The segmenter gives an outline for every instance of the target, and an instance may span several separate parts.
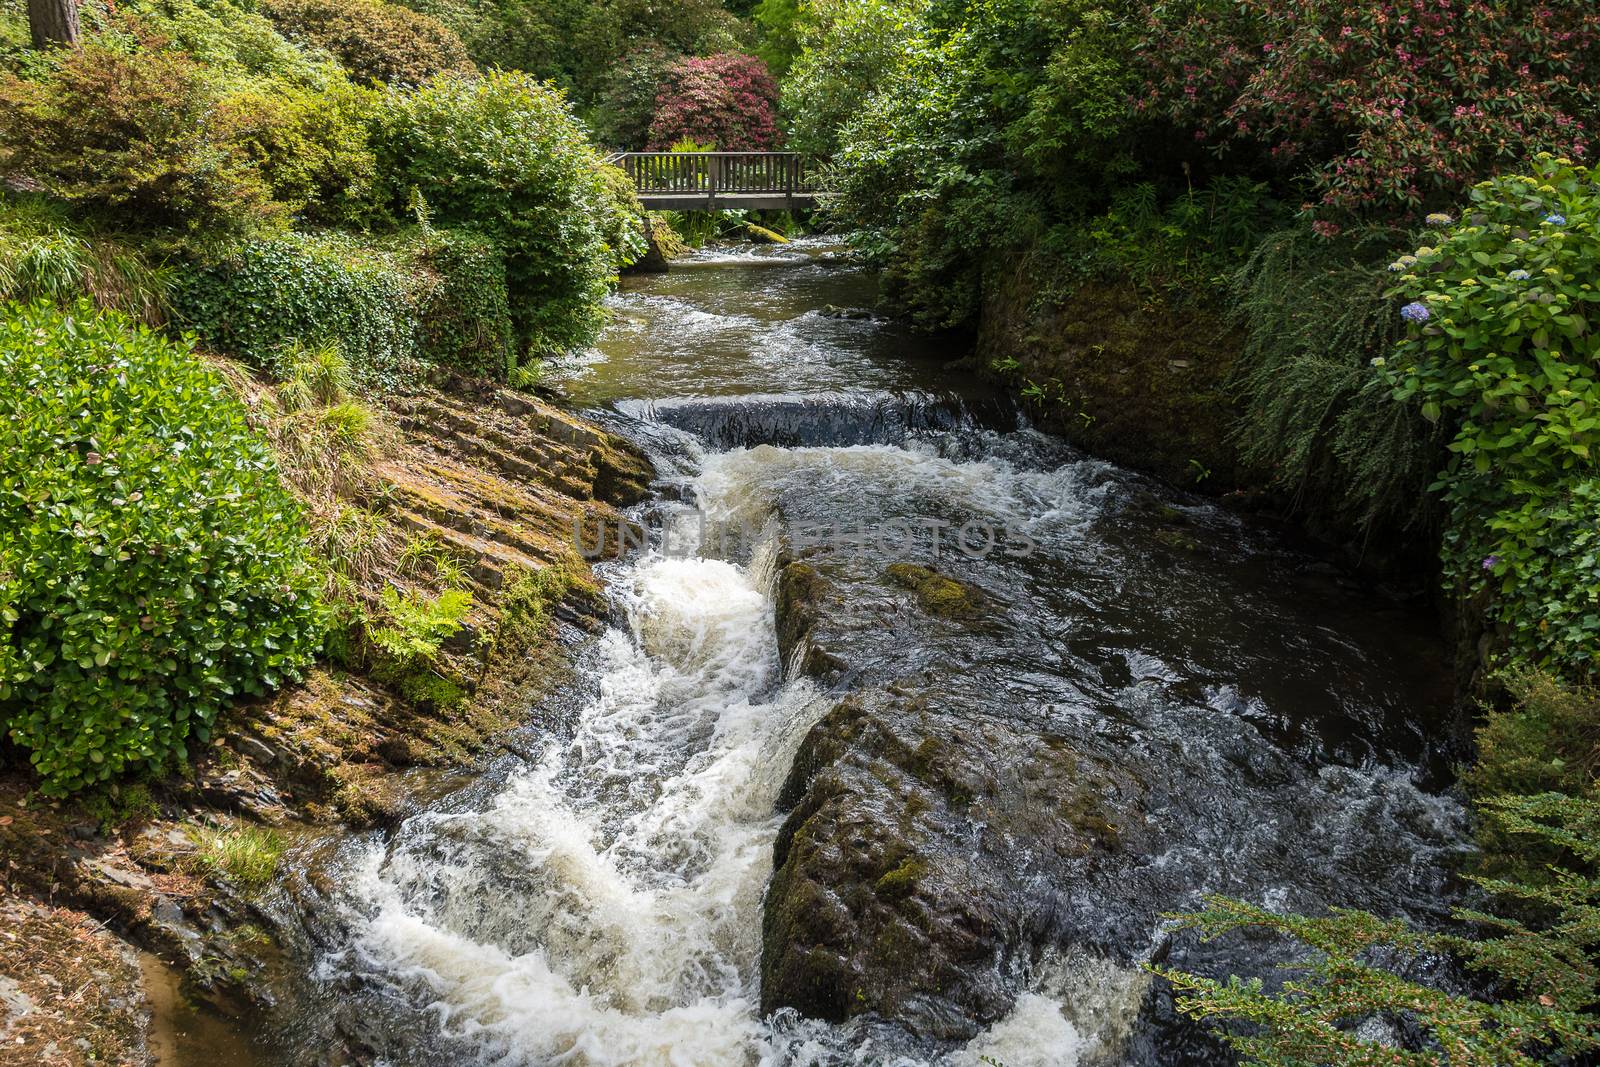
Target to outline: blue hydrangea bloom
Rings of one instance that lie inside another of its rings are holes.
[[[1413,302],[1404,306],[1400,313],[1402,318],[1409,322],[1422,323],[1426,322],[1431,318],[1431,313],[1427,306],[1420,302]]]
[[[1506,276],[1508,280],[1517,281],[1525,281],[1530,279],[1531,275],[1529,271],[1522,269],[1518,269],[1510,272]]]
[[[1567,221],[1566,217],[1562,214],[1558,213],[1549,213],[1543,219],[1544,223],[1554,226],[1564,226]]]

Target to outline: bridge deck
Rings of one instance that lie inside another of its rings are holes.
[[[636,192],[645,208],[658,210],[707,211],[735,209],[764,210],[805,209],[816,205],[817,193],[806,158],[795,152],[642,152],[617,154],[608,160],[622,168],[633,180]]]

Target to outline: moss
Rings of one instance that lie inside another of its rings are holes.
[[[892,900],[902,899],[910,895],[927,873],[927,866],[922,860],[912,857],[908,857],[902,861],[892,870],[878,878],[874,885],[874,891],[881,898]]]
[[[981,591],[972,586],[941,574],[928,567],[906,563],[895,563],[885,568],[885,576],[894,583],[913,592],[920,607],[929,615],[947,619],[968,619],[981,615],[986,600]]]
[[[745,230],[747,239],[757,244],[783,244],[788,243],[788,238],[773,230],[758,225],[754,223],[746,223]]]
[[[1055,303],[1041,297],[1038,280],[1017,269],[1000,285],[994,286],[985,307],[979,342],[980,360],[1020,392],[1047,425],[1098,456],[1153,473],[1174,483],[1219,493],[1266,484],[1266,476],[1242,461],[1231,436],[1239,418],[1239,406],[1228,385],[1243,339],[1218,309],[1195,304],[1177,307],[1128,285],[1086,283]]]

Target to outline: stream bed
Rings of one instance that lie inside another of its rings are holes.
[[[872,277],[824,242],[701,251],[662,275],[627,278],[597,350],[556,372],[571,398],[652,453],[662,481],[638,511],[650,546],[599,569],[614,607],[612,628],[578,647],[579,682],[479,778],[443,782],[429,806],[393,830],[326,842],[295,857],[292,892],[307,973],[296,1017],[275,1031],[286,1062],[327,1059],[331,1031],[387,1064],[726,1064],[1165,1065],[1232,1062],[1213,1039],[1175,1017],[1140,965],[1155,958],[1207,973],[1268,974],[1284,950],[1264,943],[1173,938],[1161,916],[1216,890],[1291,911],[1353,905],[1432,922],[1448,909],[1467,830],[1439,752],[1451,693],[1431,623],[1206,501],[1080,454],[1028,424],[1004,399],[946,363],[959,355],[872,316]]]

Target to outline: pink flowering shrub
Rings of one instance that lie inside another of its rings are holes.
[[[761,58],[737,53],[723,53],[706,57],[686,57],[666,68],[656,99],[656,113],[649,132],[650,149],[661,150],[685,138],[726,151],[763,150],[777,147],[782,139],[775,122],[778,87]]]
[[[1411,214],[1419,205],[1465,187],[1541,149],[1581,159],[1592,136],[1578,116],[1600,114],[1600,10],[1589,0],[1537,0],[1527,3],[1450,0],[1176,0],[1151,4],[1138,54],[1148,79],[1140,111],[1193,129],[1194,139],[1217,147],[1248,147],[1312,184],[1325,231],[1336,232],[1338,217]]]

